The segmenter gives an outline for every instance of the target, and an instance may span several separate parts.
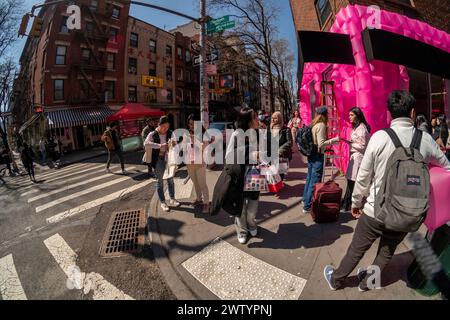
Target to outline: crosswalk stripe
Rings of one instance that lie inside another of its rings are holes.
[[[80,173],[82,173],[90,171],[103,167],[104,165],[101,164],[96,166],[85,169],[75,172],[68,172],[62,176],[55,177],[51,177],[51,179],[45,180],[45,183],[47,183],[55,181],[62,179],[67,179],[65,178],[71,177]],[[36,186],[36,184],[32,184],[28,186],[23,188],[23,190],[26,190],[32,188]],[[100,172],[102,170],[98,170],[96,171],[89,173],[91,174],[96,172]],[[40,178],[39,176],[38,181]]]
[[[74,170],[75,169],[79,169],[87,167],[93,164],[89,163],[80,163],[82,164],[77,164],[73,165],[60,169],[53,170],[55,169],[53,169],[49,172],[45,172],[47,173],[40,174],[37,172],[35,172],[36,175],[40,177],[38,178],[45,178],[50,176],[59,174]]]
[[[12,254],[10,254],[0,259],[0,294],[3,300],[27,300],[26,296],[19,278],[15,267]]]
[[[66,174],[71,171],[75,170],[89,167],[92,163],[81,163],[83,164],[79,164],[65,168],[66,169],[50,170],[52,171],[44,174],[38,174],[40,173],[35,171],[35,176],[39,179],[37,180],[52,178],[60,176]],[[29,179],[28,173],[27,175],[19,178],[15,178],[15,182],[19,183],[26,182],[30,182],[30,177]]]
[[[62,212],[55,215],[46,219],[47,223],[56,223],[65,219],[83,212],[95,207],[99,206],[103,204],[116,199],[122,196],[126,195],[142,188],[153,182],[153,180],[145,180],[145,181],[130,187],[118,191],[106,196],[99,198],[76,207]]]
[[[78,289],[83,289],[85,294],[92,290],[94,300],[133,300],[133,298],[129,296],[104,279],[100,274],[92,272],[87,274],[80,271],[76,264],[77,255],[58,233],[43,241],[45,245],[68,278],[68,280],[75,281]]]
[[[108,173],[103,175],[99,176],[70,185],[45,193],[39,195],[32,198],[28,199],[28,203],[30,203],[43,198],[65,191],[78,187],[82,185],[91,183],[111,176],[112,175]],[[119,171],[120,170],[113,172],[113,174],[117,174],[121,173],[121,170]],[[137,168],[133,167],[130,167],[126,169],[129,170],[133,170]]]
[[[48,177],[45,182],[49,182],[54,181],[61,179],[66,179],[64,178],[69,177],[77,174],[86,172],[100,168],[105,167],[105,165],[103,164],[99,164],[97,165],[84,168],[78,168],[74,170],[68,171],[61,175],[53,176]],[[83,170],[78,170],[81,169]]]
[[[68,184],[67,183],[79,180],[92,175],[96,173],[102,172],[104,171],[103,167],[102,169],[97,170],[78,176],[72,178],[66,179],[60,183]],[[29,195],[43,190],[41,189],[36,188],[25,192],[20,195],[21,197]],[[35,183],[34,186],[36,186]],[[113,168],[115,167],[110,167]],[[25,187],[24,189],[26,189]]]
[[[137,173],[139,174],[134,174],[130,176],[120,177],[122,178],[117,179],[86,189],[55,200],[47,203],[43,205],[36,207],[35,211],[38,213],[47,209],[65,202],[87,194],[109,187],[130,179],[130,178],[134,178],[143,175],[143,173]]]

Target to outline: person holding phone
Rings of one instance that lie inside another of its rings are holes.
[[[176,207],[180,206],[180,203],[175,198],[175,190],[173,177],[167,179],[169,195],[170,199],[168,205],[166,202],[164,192],[163,181],[164,173],[166,169],[169,149],[169,146],[174,146],[176,143],[176,139],[170,129],[169,119],[166,115],[160,118],[158,127],[148,135],[144,143],[144,145],[152,149],[151,155],[151,159],[145,159],[145,163],[151,163],[154,169],[157,180],[156,187],[159,199],[161,203],[161,207],[165,212],[169,212],[170,210],[169,206]]]
[[[362,110],[358,107],[353,107],[349,113],[349,119],[352,126],[352,131],[350,136],[350,140],[340,139],[349,144],[350,152],[349,162],[346,173],[347,183],[347,188],[343,201],[342,199],[341,209],[350,212],[352,195],[358,172],[360,166],[367,146],[370,138],[370,127],[366,120]]]

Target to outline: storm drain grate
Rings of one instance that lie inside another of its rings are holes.
[[[146,221],[144,211],[142,208],[137,210],[133,210],[117,212],[112,215],[108,224],[100,249],[100,255],[106,257],[120,256],[126,253],[135,253],[141,251],[145,238],[145,229]]]

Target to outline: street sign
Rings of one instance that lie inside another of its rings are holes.
[[[229,20],[229,16],[224,16],[224,17],[210,21],[207,25],[207,33],[210,35],[214,33],[217,33],[225,31],[227,29],[234,28],[235,26],[235,21],[231,21]]]
[[[162,88],[163,86],[163,79],[161,78],[150,76],[142,76],[142,85],[144,86],[156,88]]]
[[[207,54],[207,63],[211,63],[217,61],[218,61],[219,57],[218,51],[214,50],[211,53]],[[194,66],[199,66],[201,62],[201,56],[194,56],[193,63]]]

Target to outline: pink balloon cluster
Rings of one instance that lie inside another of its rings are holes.
[[[387,109],[386,102],[389,95],[393,90],[409,90],[409,77],[406,67],[381,61],[374,61],[368,62],[365,53],[361,32],[367,27],[373,27],[391,32],[415,39],[444,50],[450,53],[450,35],[423,22],[395,13],[383,10],[375,10],[369,7],[357,5],[349,5],[340,10],[330,31],[350,35],[356,66],[338,64],[310,63],[305,64],[302,82],[299,93],[300,99],[299,108],[302,119],[308,124],[311,120],[311,101],[315,101],[314,108],[320,104],[320,83],[323,79],[323,72],[331,66],[329,79],[335,82],[335,96],[343,134],[342,138],[349,138],[351,128],[348,118],[348,111],[356,105],[362,109],[372,129],[372,133],[387,126],[390,121]],[[348,162],[348,148],[343,145],[335,148],[335,152],[342,153],[342,169],[345,170]]]

